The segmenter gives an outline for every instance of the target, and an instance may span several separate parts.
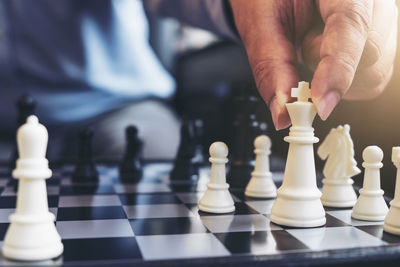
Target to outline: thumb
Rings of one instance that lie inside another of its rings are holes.
[[[287,128],[290,124],[290,120],[285,106],[290,100],[290,91],[292,87],[295,87],[298,81],[298,75],[296,67],[296,55],[293,42],[289,36],[293,36],[290,32],[288,25],[283,25],[282,20],[282,16],[290,16],[292,8],[285,6],[278,11],[276,1],[252,0],[250,4],[245,1],[231,1],[232,9],[234,15],[236,26],[245,46],[256,83],[259,91],[262,97],[269,107],[276,130]]]

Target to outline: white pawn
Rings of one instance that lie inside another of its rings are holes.
[[[359,190],[360,195],[352,211],[352,217],[356,219],[370,221],[383,221],[388,211],[388,208],[383,197],[384,192],[381,188],[380,183],[380,169],[383,165],[381,162],[383,158],[383,151],[377,146],[369,146],[364,149],[362,156],[364,161],[362,165],[365,169],[363,185],[363,188]]]
[[[57,257],[62,254],[63,246],[54,224],[55,216],[49,212],[45,179],[51,177],[52,173],[48,166],[48,162],[45,156],[48,139],[48,134],[46,128],[38,122],[37,116],[29,116],[26,123],[19,128],[17,134],[17,138],[19,157],[16,163],[16,168],[12,173],[13,177],[19,180],[16,209],[15,213],[10,216],[10,225],[6,233],[2,252],[5,257],[16,260],[29,261],[35,261],[51,259]]]
[[[211,170],[210,181],[207,185],[207,190],[201,199],[199,203],[199,210],[202,211],[212,213],[226,213],[233,212],[235,209],[234,203],[232,197],[229,192],[229,184],[226,183],[226,172],[225,165],[228,161],[227,157],[228,155],[228,148],[225,143],[221,142],[214,142],[209,149],[210,156],[209,160],[211,163]]]
[[[391,234],[400,235],[400,147],[393,147],[392,152],[392,160],[397,169],[396,182],[395,194],[394,198],[390,203],[390,208],[384,222],[384,228],[383,226],[384,231],[391,233]]]
[[[269,137],[264,135],[261,135],[256,138],[254,142],[256,158],[254,170],[251,175],[252,175],[251,179],[248,184],[245,191],[245,195],[247,196],[259,198],[272,198],[276,197],[276,187],[272,179],[272,174],[269,167],[269,156],[271,153],[271,141]]]

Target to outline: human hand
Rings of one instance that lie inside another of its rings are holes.
[[[375,97],[381,93],[391,78],[396,50],[397,30],[397,8],[394,0],[259,0],[230,0],[236,26],[246,49],[251,67],[260,93],[270,109],[276,129],[282,129],[290,126],[290,121],[285,104],[291,101],[290,92],[292,87],[296,87],[299,80],[297,69],[297,64],[303,64],[313,71],[314,75],[311,83],[311,95],[320,117],[324,120],[328,117],[341,98],[354,100],[359,99],[369,99]]]

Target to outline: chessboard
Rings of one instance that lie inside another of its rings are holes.
[[[218,215],[199,212],[197,206],[199,200],[206,188],[210,168],[205,167],[200,170],[199,180],[195,183],[185,180],[169,181],[169,174],[172,168],[172,162],[158,161],[145,163],[143,179],[137,183],[123,183],[119,180],[117,164],[98,164],[99,184],[74,183],[71,178],[73,165],[63,165],[53,168],[53,177],[47,180],[48,203],[51,211],[56,217],[56,227],[62,238],[64,253],[60,258],[49,261],[55,265],[96,266],[110,265],[115,266],[179,266],[184,265],[225,266],[238,266],[327,265],[336,266],[342,264],[353,266],[380,262],[400,264],[400,238],[383,232],[382,222],[370,222],[351,219],[351,209],[326,209],[327,224],[322,228],[300,229],[281,227],[270,222],[269,215],[274,199],[254,199],[245,197],[242,190],[230,190],[236,206],[235,213]],[[11,178],[8,168],[0,168],[0,240],[3,240],[9,221],[8,217],[15,209],[17,181]],[[1,257],[0,265],[23,265]],[[274,179],[278,186],[283,176],[283,172],[274,172]]]

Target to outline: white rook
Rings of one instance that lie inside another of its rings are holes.
[[[310,90],[307,82],[300,82],[298,88],[292,88],[292,97],[297,97],[299,101],[292,103],[286,104],[291,120],[292,124],[289,135],[284,138],[285,142],[289,142],[289,148],[283,181],[282,185],[277,191],[277,198],[273,205],[270,218],[272,222],[281,225],[293,227],[315,227],[324,225],[326,223],[325,212],[320,199],[321,195],[316,183],[316,174],[314,158],[313,144],[320,140],[314,136],[314,131],[312,124],[316,114],[316,109],[313,103],[308,101],[310,97]]]
[[[51,177],[52,173],[48,166],[48,161],[45,157],[48,139],[48,134],[46,128],[38,122],[37,116],[30,116],[25,124],[20,127],[17,133],[17,138],[19,157],[16,164],[16,168],[12,173],[13,177],[19,180],[16,209],[15,213],[10,216],[10,225],[5,236],[3,250],[3,255],[8,258],[18,260],[29,261],[44,260],[54,258],[62,254],[63,248],[59,234],[57,232],[54,224],[55,216],[49,212],[48,205],[45,179]]]

